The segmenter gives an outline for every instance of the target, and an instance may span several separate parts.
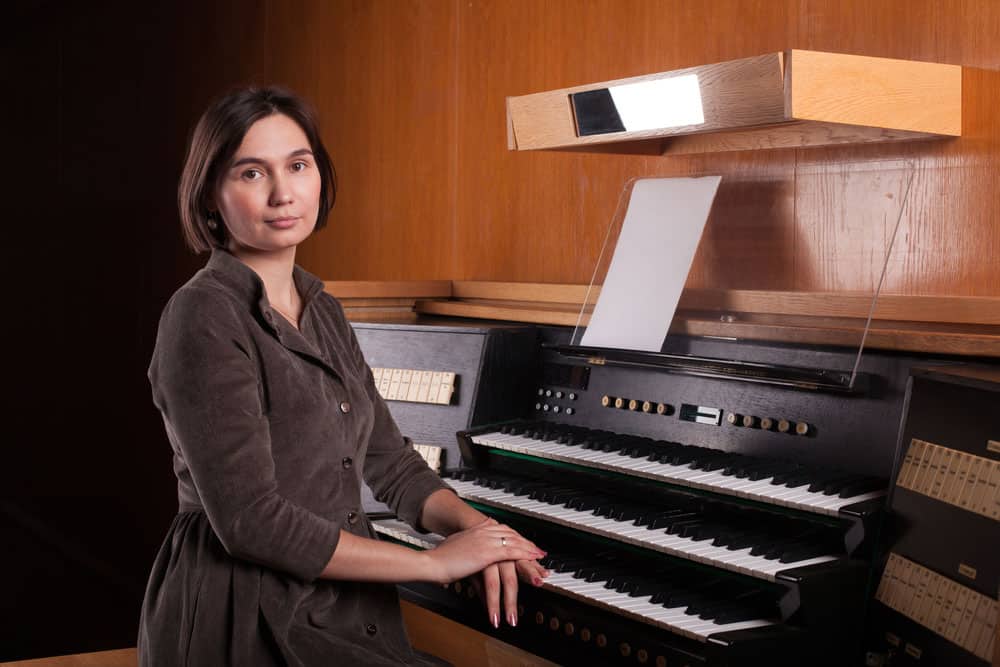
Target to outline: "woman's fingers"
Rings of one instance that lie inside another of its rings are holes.
[[[430,555],[430,561],[433,580],[442,582],[454,580],[476,572],[481,572],[487,567],[503,561],[533,560],[543,557],[547,554],[529,540],[519,534],[508,526],[485,521],[475,527],[453,534],[437,546]],[[497,615],[500,611],[498,600],[496,607]]]
[[[517,563],[517,572],[521,579],[535,586],[541,586],[545,578],[549,576],[550,572],[535,560],[519,560]]]
[[[518,585],[516,568],[516,564],[510,561],[506,561],[498,565],[503,598],[503,602],[505,617],[508,624],[513,627],[517,625],[517,595]]]
[[[483,583],[483,595],[489,619],[494,628],[499,628],[500,593],[501,581],[499,570],[499,566],[495,564],[487,567],[482,571]]]

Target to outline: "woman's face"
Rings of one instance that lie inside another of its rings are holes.
[[[306,135],[297,123],[284,114],[275,114],[256,121],[250,128],[222,176],[215,200],[218,211],[229,232],[231,249],[235,246],[258,251],[275,251],[295,246],[311,235],[317,220],[321,187],[321,179]]]

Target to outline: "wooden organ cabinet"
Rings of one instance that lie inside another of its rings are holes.
[[[359,340],[402,431],[416,442],[452,448],[440,472],[463,500],[523,533],[549,552],[543,562],[553,573],[540,588],[521,585],[518,626],[492,628],[469,580],[442,586],[400,585],[416,646],[459,664],[653,665],[660,667],[711,665],[865,665],[912,659],[917,664],[976,664],[994,648],[997,574],[995,505],[997,432],[995,392],[962,399],[972,381],[943,379],[945,374],[910,374],[913,368],[934,364],[963,368],[968,358],[1000,357],[999,300],[885,298],[874,308],[870,298],[725,290],[686,291],[666,342],[657,354],[571,345],[570,326],[589,297],[583,286],[500,285],[455,282],[407,302],[401,326],[356,324]],[[636,142],[661,154],[935,138],[961,133],[961,68],[796,51],[508,99],[508,144],[515,151]],[[692,75],[701,87],[705,126],[631,131],[614,115],[599,117],[615,88]],[[417,548],[433,548],[441,537],[417,532],[366,505],[380,535]],[[925,613],[907,588],[934,575],[946,579],[936,589],[951,615]],[[944,488],[924,485],[931,448],[954,450]],[[976,493],[994,496],[963,508],[958,479],[969,481],[976,456]],[[893,455],[905,413],[905,457]],[[967,652],[962,663],[948,661],[952,644]],[[855,367],[862,329],[869,345]],[[487,319],[535,323],[514,329]],[[885,522],[889,493],[897,521]],[[948,424],[976,438],[951,437]],[[924,527],[931,515],[941,517],[933,531]],[[950,382],[961,389],[924,389]],[[971,427],[981,416],[994,426]]]

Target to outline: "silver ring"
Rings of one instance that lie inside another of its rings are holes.
[[[506,542],[506,537],[501,537],[500,539],[501,547],[506,547],[507,541]]]

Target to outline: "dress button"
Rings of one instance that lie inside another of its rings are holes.
[[[351,409],[350,403],[346,401],[342,401],[339,406],[342,413],[349,413]]]
[[[373,623],[367,624],[365,629],[367,634],[370,636],[374,636],[377,632],[377,626]]]
[[[353,459],[350,457],[344,457],[342,460],[342,465],[344,469],[349,469],[352,467],[353,463]]]
[[[350,511],[347,515],[348,523],[351,525],[355,525],[358,520],[358,515],[355,511]]]

